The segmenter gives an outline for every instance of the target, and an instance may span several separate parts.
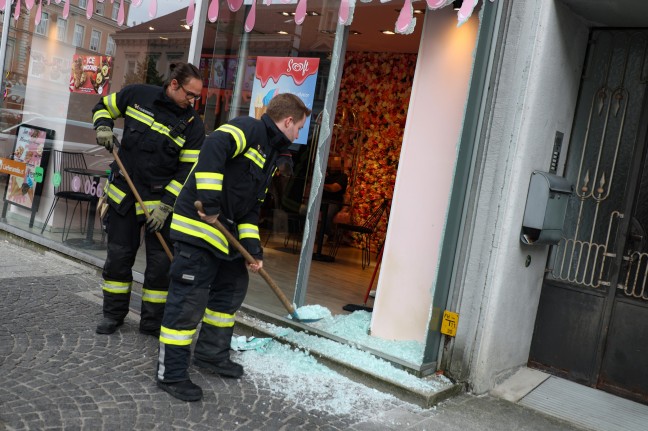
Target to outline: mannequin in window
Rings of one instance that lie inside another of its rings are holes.
[[[331,154],[328,159],[327,172],[325,178],[322,200],[329,202],[326,218],[326,228],[324,234],[324,243],[332,239],[335,228],[333,221],[334,217],[342,208],[344,203],[344,199],[348,183],[348,176],[344,173],[343,168],[342,160],[340,156],[336,154]]]

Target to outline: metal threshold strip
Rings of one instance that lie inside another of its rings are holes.
[[[551,376],[519,401],[520,404],[533,409],[594,431],[646,431],[648,422],[648,406],[618,397],[611,394],[566,380]]]

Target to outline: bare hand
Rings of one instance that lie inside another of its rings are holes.
[[[255,264],[248,264],[248,269],[253,272],[255,273],[259,271],[263,266],[263,261],[259,260],[257,260]]]
[[[209,224],[213,224],[212,225],[215,223],[219,216],[219,214],[210,215],[206,215],[204,212],[200,211],[198,211],[198,215],[200,216],[202,220]]]

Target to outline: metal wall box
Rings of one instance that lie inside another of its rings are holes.
[[[534,171],[531,176],[520,237],[522,243],[528,245],[536,245],[557,244],[561,238],[568,201],[573,192],[573,186],[567,179],[547,172]]]

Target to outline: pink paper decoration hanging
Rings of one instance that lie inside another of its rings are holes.
[[[449,4],[451,2],[448,0],[426,0],[427,2],[428,8],[434,10],[434,9],[438,9],[445,6]]]
[[[227,0],[228,6],[230,10],[230,11],[234,12],[238,11],[241,7],[243,3],[243,0]]]
[[[406,34],[410,34],[413,30],[415,21],[413,19],[413,8],[410,0],[405,0],[404,4],[399,14],[396,24],[395,29],[397,33]]]
[[[132,6],[137,7],[138,7],[142,4],[143,0],[133,0],[132,2]],[[111,1],[112,3],[112,0]]]
[[[246,18],[244,28],[246,32],[249,32],[254,28],[256,16],[256,0],[252,0],[251,7],[251,8]]]
[[[189,0],[189,4],[186,15],[186,22],[189,26],[193,25],[194,20],[195,16],[195,9],[194,0]]]
[[[207,16],[209,21],[213,23],[217,21],[219,10],[219,0],[212,0],[208,8]]]
[[[458,18],[458,24],[459,26],[466,22],[471,16],[473,11],[476,6],[478,0],[463,0],[462,5],[457,14]]]
[[[299,0],[299,2],[296,9],[295,16],[295,23],[300,26],[303,22],[305,18],[307,9],[307,0]]]
[[[87,19],[91,19],[92,15],[94,11],[94,4],[93,0],[88,0],[88,1],[86,9],[86,15]]]
[[[5,6],[6,6],[6,0],[0,0],[0,9],[4,10]]]
[[[25,5],[27,9],[27,10],[31,10],[33,8],[34,4],[34,0],[25,0]]]
[[[17,0],[16,5],[14,12],[14,19],[16,20],[19,18],[20,14],[20,4],[21,4],[20,0]]]
[[[117,21],[120,26],[124,24],[125,18],[125,4],[124,6],[125,0],[121,0],[118,12],[118,19]]]
[[[148,12],[149,17],[154,18],[156,17],[157,13],[157,0],[150,0]],[[122,0],[122,4],[123,2],[125,0]]]
[[[35,24],[38,26],[40,24],[42,15],[42,2],[43,1],[39,2],[35,19]]]
[[[349,4],[349,0],[341,0],[341,1],[338,14],[338,23],[341,25],[346,23],[349,17],[350,8]]]

